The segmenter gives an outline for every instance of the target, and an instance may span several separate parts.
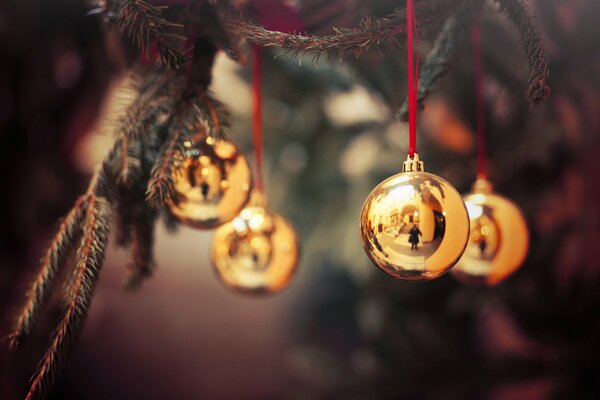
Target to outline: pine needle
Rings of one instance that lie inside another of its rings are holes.
[[[67,350],[70,340],[79,333],[86,318],[100,270],[103,263],[108,236],[108,229],[110,210],[106,199],[92,194],[87,194],[85,217],[83,232],[77,253],[77,261],[71,282],[65,293],[65,311],[53,335],[50,345],[43,358],[34,377],[26,400],[37,399],[50,384],[62,358]]]
[[[169,21],[163,18],[161,8],[155,6],[144,0],[126,0],[121,4],[115,24],[121,34],[129,38],[138,49],[146,54],[149,58],[153,56],[154,45],[159,54],[162,64],[174,69],[178,69],[183,65],[185,58],[181,50],[181,44],[185,38],[173,32],[173,28],[182,28],[182,26]]]
[[[369,17],[364,19],[354,28],[333,28],[333,35],[319,36],[296,33],[292,34],[269,30],[257,24],[251,22],[239,16],[228,15],[225,19],[225,24],[230,31],[258,45],[283,49],[282,55],[288,55],[292,57],[302,56],[307,52],[314,53],[313,63],[317,63],[323,54],[331,62],[342,58],[344,53],[350,53],[357,56],[375,45],[379,46],[388,41],[397,44],[396,37],[403,37],[406,33],[406,15],[405,10],[400,10],[382,18]],[[423,28],[443,21],[449,11],[456,8],[456,1],[441,0],[422,1],[416,9],[418,24]]]
[[[48,300],[52,289],[55,284],[56,278],[60,269],[65,263],[73,247],[73,244],[80,232],[83,219],[83,209],[86,204],[87,197],[81,196],[77,201],[73,207],[61,223],[55,236],[49,245],[41,261],[41,267],[33,283],[26,296],[27,298],[26,302],[18,316],[12,332],[9,336],[9,345],[11,349],[18,347],[22,342],[24,338],[30,334],[34,328],[41,309]]]
[[[520,32],[522,45],[526,54],[529,68],[528,87],[526,94],[528,100],[531,106],[543,103],[550,97],[550,88],[548,84],[549,69],[548,68],[548,57],[546,52],[543,47],[543,43],[541,35],[534,24],[527,7],[522,0],[497,0],[501,10]]]
[[[132,259],[128,266],[128,274],[124,283],[124,287],[129,290],[133,290],[138,289],[143,281],[147,278],[151,276],[155,267],[153,247],[154,243],[154,237],[155,223],[157,216],[156,210],[145,208],[143,214],[138,219],[136,223],[133,227],[132,250]]]
[[[419,73],[418,104],[420,108],[424,108],[424,103],[430,93],[436,89],[450,66],[451,61],[462,47],[470,33],[475,12],[482,4],[482,0],[467,0],[447,21],[435,41],[434,46]],[[408,121],[408,104],[405,99],[400,109],[399,114],[400,120]]]

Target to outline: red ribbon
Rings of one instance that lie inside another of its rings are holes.
[[[472,26],[471,38],[472,40],[472,59],[473,67],[474,85],[476,108],[477,149],[477,169],[479,178],[487,178],[487,157],[485,123],[485,112],[482,88],[483,84],[483,80],[481,56],[481,36],[479,24],[475,21]]]
[[[261,91],[262,73],[262,68],[261,49],[259,45],[254,44],[252,47],[252,77],[253,99],[253,141],[254,153],[255,175],[255,187],[261,194],[264,190],[264,185],[262,168],[263,164],[263,144],[262,121],[262,95]]]
[[[418,68],[419,60],[417,55],[415,60],[414,47],[416,47],[417,41],[416,22],[414,4],[414,0],[406,0],[407,44],[408,81],[408,83],[409,142],[409,157],[413,158],[416,152],[416,129],[417,107],[418,83]]]

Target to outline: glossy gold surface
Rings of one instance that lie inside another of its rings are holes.
[[[252,178],[250,169],[245,157],[241,154],[233,143],[225,140],[210,137],[200,139],[195,143],[189,142],[185,143],[186,158],[177,166],[178,172],[174,174],[174,188],[176,195],[169,205],[172,213],[176,218],[186,225],[201,229],[211,229],[230,221],[239,214],[248,201],[252,185]]]
[[[505,279],[517,270],[526,258],[529,242],[529,236],[527,227],[524,217],[516,205],[509,200],[492,192],[492,188],[488,181],[480,179],[474,184],[473,192],[464,197],[471,221],[471,233],[469,243],[465,252],[458,264],[452,270],[453,275],[465,284],[494,285]]]
[[[369,258],[382,270],[399,279],[415,281],[434,279],[449,270],[460,258],[467,244],[469,236],[469,222],[466,208],[460,195],[450,184],[438,176],[424,172],[402,172],[387,179],[378,185],[367,198],[361,213],[360,225],[362,244]]]
[[[238,291],[248,293],[261,294],[278,292],[287,286],[297,267],[299,256],[299,247],[296,233],[291,223],[279,215],[268,211],[264,206],[257,204],[253,201],[252,205],[242,210],[238,217],[217,229],[213,238],[211,254],[213,266],[220,280],[227,286]]]

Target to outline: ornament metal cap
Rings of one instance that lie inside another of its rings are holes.
[[[483,193],[488,194],[493,192],[493,186],[491,182],[484,177],[480,176],[478,176],[472,187],[472,192],[477,193]]]
[[[409,156],[408,154],[407,159],[403,164],[402,172],[424,172],[424,165],[422,161],[420,161],[418,153],[415,152],[413,157]]]

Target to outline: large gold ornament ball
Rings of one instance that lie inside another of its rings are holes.
[[[475,182],[472,193],[464,196],[471,222],[471,230],[469,243],[465,252],[458,264],[452,270],[453,275],[461,281],[467,284],[482,285],[494,285],[505,279],[517,270],[523,262],[527,254],[529,242],[529,235],[526,222],[518,207],[511,201],[492,192],[492,186],[487,180],[479,179]]]
[[[422,171],[422,162],[419,168],[413,168],[411,172],[402,172],[387,179],[374,188],[366,200],[361,213],[360,224],[362,244],[369,258],[383,271],[401,280],[418,281],[435,279],[449,270],[460,258],[469,240],[469,221],[467,211],[461,196],[447,181],[435,175]]]
[[[212,242],[212,263],[219,278],[225,285],[235,290],[246,293],[261,294],[272,293],[280,291],[288,285],[298,265],[299,253],[299,246],[296,233],[291,223],[279,215],[268,211],[265,207],[258,205],[253,205],[242,210],[238,217],[217,229]]]
[[[185,142],[185,159],[176,166],[177,170],[174,174],[174,185],[175,195],[169,204],[171,212],[180,222],[192,227],[202,229],[212,229],[232,220],[244,207],[248,202],[252,186],[252,175],[247,161],[232,142],[222,139],[214,138],[209,136],[198,140]]]

